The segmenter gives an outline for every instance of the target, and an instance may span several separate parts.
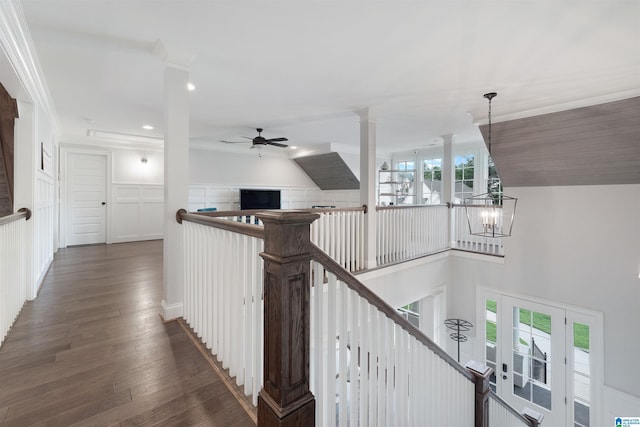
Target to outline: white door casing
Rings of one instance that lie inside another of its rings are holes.
[[[107,155],[69,152],[66,157],[66,198],[65,229],[66,245],[73,245],[106,243],[107,183]]]

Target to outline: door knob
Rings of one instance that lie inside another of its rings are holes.
[[[101,205],[106,205],[106,202],[101,202]]]
[[[502,378],[504,380],[508,379],[507,378],[507,375],[503,375]]]

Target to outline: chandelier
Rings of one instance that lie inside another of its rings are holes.
[[[501,237],[507,237],[511,235],[517,200],[516,198],[505,195],[496,170],[491,159],[492,127],[491,116],[491,105],[492,99],[497,95],[496,91],[484,94],[484,98],[488,99],[488,131],[489,173],[486,193],[470,197],[464,199],[464,206],[470,234],[479,236],[496,238]]]

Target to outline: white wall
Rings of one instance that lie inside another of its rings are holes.
[[[239,210],[239,188],[282,189],[281,199],[282,209],[296,209],[309,208],[315,205],[332,205],[338,207],[351,207],[359,205],[359,190],[338,190],[324,191],[319,189],[294,161],[283,155],[269,155],[260,151],[247,149],[247,153],[225,152],[191,148],[190,153],[190,168],[189,211],[194,211],[200,208],[213,207],[219,210]]]
[[[604,330],[605,384],[640,397],[640,365],[637,360],[640,353],[639,327],[640,323],[640,220],[640,185],[547,187],[510,189],[510,193],[519,198],[517,218],[513,237],[505,240],[505,267],[504,282],[495,284],[498,288],[604,312]]]
[[[110,159],[110,173],[106,174],[112,178],[107,184],[107,198],[109,202],[107,212],[107,243],[115,243],[157,239],[161,239],[163,235],[163,208],[164,159],[162,147],[141,147],[134,144],[130,147],[110,146],[107,142],[101,145],[89,140],[85,142],[61,143],[61,149],[66,152],[100,153],[107,154]],[[66,178],[66,171],[61,171],[62,189]],[[148,159],[146,163],[141,162],[142,158]],[[63,192],[63,201],[66,196]]]
[[[638,401],[640,397],[640,366],[637,362],[640,351],[639,331],[640,321],[640,242],[640,185],[613,185],[609,186],[593,186],[522,188],[508,189],[507,194],[519,197],[513,236],[505,240],[505,254],[504,265],[484,261],[480,258],[457,256],[452,259],[451,313],[475,320],[476,287],[485,287],[500,293],[510,293],[604,313],[604,381],[607,389],[613,389],[626,394],[628,401]],[[605,406],[604,414],[613,410]],[[627,407],[627,411],[637,408]]]
[[[247,154],[197,149],[190,149],[190,157],[189,180],[191,184],[207,184],[219,186],[227,186],[242,187],[247,186],[317,188],[311,179],[292,161],[288,157],[277,155],[270,155],[265,152],[270,148],[247,150]]]
[[[394,308],[401,307],[421,299],[430,294],[433,289],[448,284],[450,280],[449,254],[445,253],[435,255],[368,272],[357,274],[357,278]]]
[[[139,149],[112,149],[111,218],[110,243],[159,239],[163,238],[164,172],[164,152]],[[141,162],[144,157],[146,163]]]

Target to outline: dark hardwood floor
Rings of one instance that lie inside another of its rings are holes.
[[[254,422],[212,368],[178,322],[163,323],[159,315],[162,292],[162,241],[67,248],[59,251],[36,300],[25,305],[14,327],[0,350],[0,426],[151,426],[155,425],[170,426],[255,426]]]

